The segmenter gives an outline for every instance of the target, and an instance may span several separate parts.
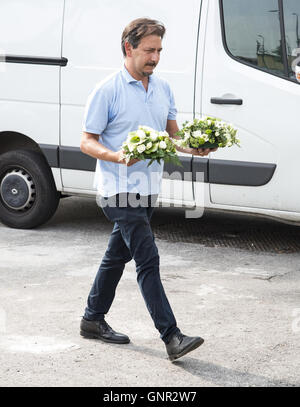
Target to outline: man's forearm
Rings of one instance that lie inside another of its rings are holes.
[[[81,143],[80,148],[82,152],[93,157],[94,158],[106,161],[117,162],[118,162],[119,158],[119,156],[118,152],[115,152],[107,148],[102,144],[95,139],[96,138],[88,137],[90,138],[84,137]]]
[[[176,140],[180,139],[180,137],[175,135],[179,130],[179,128],[176,121],[175,120],[173,121],[168,121],[166,130],[171,138],[178,139]],[[180,152],[186,153],[188,152],[187,149],[183,148],[180,147],[176,145],[176,150]]]
[[[175,136],[175,133],[179,131],[179,129],[176,120],[168,120],[166,130],[171,138],[179,139],[180,138],[179,136]]]

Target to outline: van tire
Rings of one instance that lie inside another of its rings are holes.
[[[49,220],[55,212],[59,203],[60,195],[57,191],[51,170],[44,156],[36,151],[28,150],[13,150],[0,155],[0,221],[9,227],[23,229],[31,229],[43,224]]]

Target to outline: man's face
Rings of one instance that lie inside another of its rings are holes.
[[[142,77],[146,77],[150,76],[153,72],[160,59],[160,53],[162,49],[161,42],[161,38],[156,35],[150,35],[143,38],[135,49],[130,46],[130,52],[132,60],[132,66],[136,73],[137,74]]]

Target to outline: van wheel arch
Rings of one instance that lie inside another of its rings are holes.
[[[2,131],[0,134],[0,155],[6,152],[14,150],[22,150],[22,149],[35,151],[43,154],[43,153],[38,144],[31,138],[25,134],[13,131]]]

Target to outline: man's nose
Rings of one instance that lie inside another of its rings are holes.
[[[158,62],[160,58],[159,52],[153,52],[151,58],[152,61],[156,63],[158,63]]]

